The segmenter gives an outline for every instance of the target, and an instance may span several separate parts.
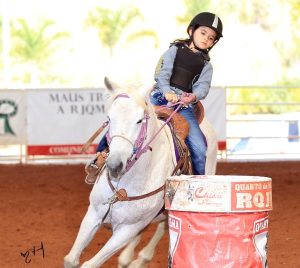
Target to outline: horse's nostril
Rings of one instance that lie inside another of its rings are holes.
[[[116,178],[118,178],[119,177],[121,173],[123,168],[123,164],[122,162],[118,162],[118,164],[112,163],[109,161],[107,163],[107,167],[111,176],[111,177]]]

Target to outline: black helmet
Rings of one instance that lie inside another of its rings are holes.
[[[223,36],[222,33],[223,27],[222,22],[218,16],[212,13],[206,12],[202,12],[195,16],[191,21],[187,29],[188,35],[191,28],[193,31],[200,26],[204,26],[208,27],[212,29],[217,32],[217,36],[216,40],[220,40],[218,39]]]

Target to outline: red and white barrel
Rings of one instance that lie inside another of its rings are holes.
[[[177,268],[267,268],[268,217],[268,213],[272,208],[272,180],[266,177],[248,176],[222,176],[218,175],[200,176],[181,176],[168,177],[166,184],[165,206],[168,211],[169,219],[169,263],[168,267]]]

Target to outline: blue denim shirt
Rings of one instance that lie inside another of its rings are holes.
[[[184,92],[177,88],[170,86],[170,80],[172,73],[173,65],[177,51],[177,46],[173,45],[163,54],[158,63],[158,65],[155,71],[155,79],[156,83],[154,88],[160,91],[164,94],[171,91],[179,95],[180,95]],[[211,62],[206,61],[205,65],[197,81],[193,85],[192,90],[198,101],[199,100],[203,99],[208,95],[211,84],[213,69]]]

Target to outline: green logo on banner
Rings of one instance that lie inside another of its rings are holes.
[[[4,126],[3,133],[0,133],[1,134],[11,134],[15,135],[15,134],[11,127],[9,123],[9,118],[15,116],[17,113],[18,109],[17,105],[14,101],[6,99],[2,100],[0,100],[0,121],[4,120]],[[1,105],[2,107],[5,106],[10,108],[1,110]]]

